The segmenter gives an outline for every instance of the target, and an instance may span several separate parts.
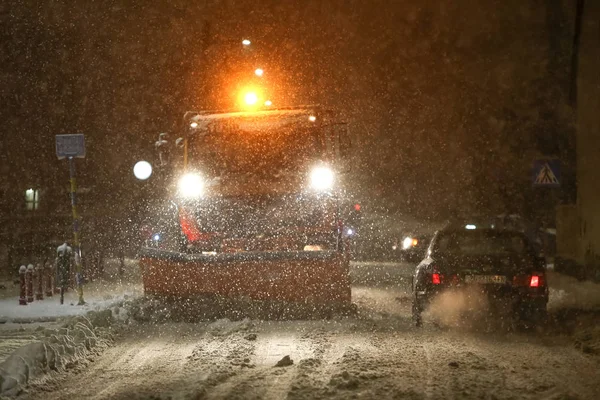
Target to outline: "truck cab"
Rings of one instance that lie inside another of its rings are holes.
[[[142,263],[147,267],[144,274],[144,285],[147,292],[179,294],[214,293],[228,296],[240,295],[263,299],[277,298],[285,300],[350,302],[350,287],[348,275],[348,241],[344,224],[350,202],[346,189],[349,169],[349,139],[345,126],[333,112],[317,107],[292,108],[239,112],[201,112],[185,113],[183,128],[170,157],[173,164],[169,193],[178,216],[182,240],[179,249],[163,250],[149,247],[142,252]],[[173,272],[173,264],[186,266],[181,270],[193,284],[166,283],[165,268]],[[289,291],[280,291],[281,287],[289,287]]]

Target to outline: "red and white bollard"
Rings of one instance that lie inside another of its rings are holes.
[[[26,276],[26,280],[27,302],[29,303],[34,301],[33,292],[33,280],[34,266],[30,263],[27,267]]]
[[[27,268],[24,264],[19,268],[20,286],[19,305],[27,305],[26,292],[26,274]]]
[[[37,285],[36,296],[35,295],[36,300],[42,300],[44,299],[43,292],[43,281],[44,271],[42,265],[38,263],[36,267],[35,268],[35,274],[37,282],[36,281]]]
[[[46,286],[46,297],[52,297],[53,293],[53,279],[54,281],[52,270],[52,264],[48,263],[47,262],[45,266]]]

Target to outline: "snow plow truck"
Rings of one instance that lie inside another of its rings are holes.
[[[350,290],[348,234],[352,232],[345,224],[346,210],[352,210],[345,188],[348,179],[350,142],[345,123],[339,121],[334,113],[318,107],[298,107],[294,108],[240,112],[189,112],[184,116],[181,134],[169,151],[170,176],[165,181],[172,185],[169,194],[175,222],[176,240],[166,240],[163,232],[152,232],[139,256],[145,294],[166,296],[189,297],[208,295],[324,306],[352,307]],[[169,142],[164,137],[156,143],[158,147]],[[167,158],[163,151],[161,158],[164,163]]]

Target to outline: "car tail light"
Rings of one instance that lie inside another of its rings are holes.
[[[534,272],[532,275],[529,283],[530,287],[542,287],[546,286],[546,277],[544,272]]]
[[[530,279],[530,283],[529,286],[532,287],[539,287],[541,282],[540,276],[536,275],[532,275]]]
[[[442,280],[442,278],[440,274],[438,273],[433,273],[432,276],[432,284],[436,285],[440,285]]]
[[[546,283],[545,281],[545,277],[543,273],[534,273],[530,275],[516,275],[513,279],[513,286],[526,287],[536,288],[540,287],[544,287]]]

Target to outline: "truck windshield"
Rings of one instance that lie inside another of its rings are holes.
[[[320,156],[323,147],[318,128],[303,114],[302,116],[284,117],[279,115],[275,116],[220,118],[208,122],[203,130],[191,137],[189,150],[191,164],[215,176],[232,173],[276,174],[282,171],[293,171]]]

